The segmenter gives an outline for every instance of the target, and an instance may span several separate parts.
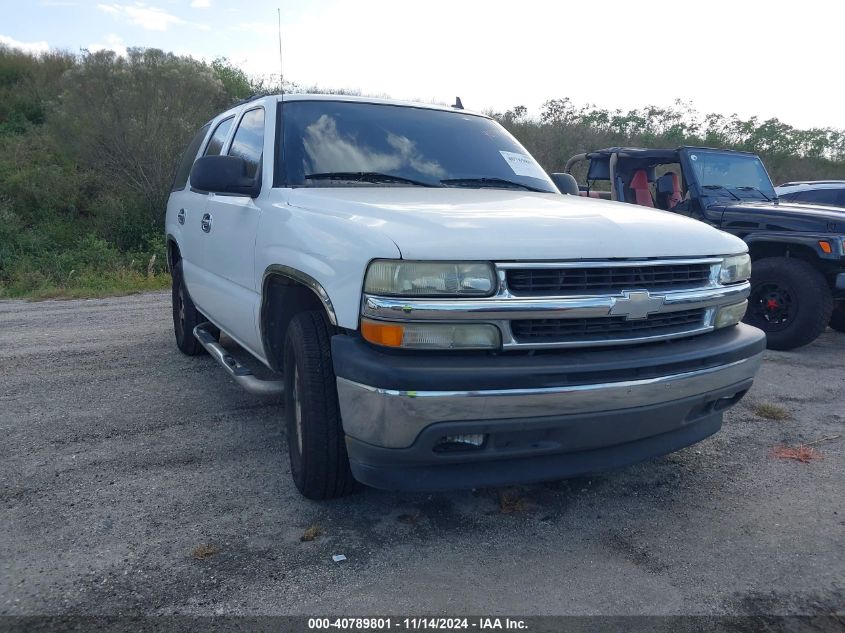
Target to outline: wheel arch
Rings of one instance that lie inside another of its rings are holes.
[[[172,271],[175,266],[182,258],[180,248],[176,239],[173,235],[168,233],[166,237],[166,263],[169,271]]]
[[[260,334],[265,356],[270,367],[276,371],[281,371],[284,357],[284,341],[289,324],[295,315],[303,311],[319,309],[325,313],[328,321],[333,327],[338,327],[337,315],[328,293],[320,282],[307,273],[288,266],[275,264],[266,269],[263,276],[259,322]]]
[[[786,236],[772,234],[768,235],[748,235],[745,240],[747,243],[752,261],[770,257],[783,257],[800,259],[805,261],[817,268],[821,267],[826,254],[820,249],[818,236],[798,236],[792,235]]]

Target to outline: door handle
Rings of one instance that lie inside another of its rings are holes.
[[[177,218],[178,222],[181,225],[185,225],[186,213],[184,208],[180,208],[177,214]]]
[[[208,233],[211,231],[213,218],[210,213],[206,213],[202,216],[201,223],[201,227],[204,232]]]

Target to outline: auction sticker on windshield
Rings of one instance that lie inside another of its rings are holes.
[[[519,153],[499,150],[502,156],[509,165],[515,174],[522,176],[544,179],[547,178],[546,174],[533,158],[527,155]]]

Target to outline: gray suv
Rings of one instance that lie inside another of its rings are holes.
[[[776,188],[776,193],[781,200],[798,203],[845,207],[845,180],[831,180],[829,181],[807,181],[786,183]]]

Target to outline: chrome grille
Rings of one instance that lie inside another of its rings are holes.
[[[410,298],[367,295],[363,296],[362,315],[371,319],[398,322],[485,323],[495,325],[502,334],[502,350],[569,348],[632,345],[697,335],[712,332],[718,307],[738,303],[748,298],[750,284],[746,281],[725,285],[720,282],[721,256],[682,259],[639,260],[503,262],[495,263],[499,285],[492,297],[474,298]]]
[[[659,265],[615,266],[611,264],[605,267],[515,268],[506,271],[507,285],[512,293],[522,296],[554,296],[613,293],[636,288],[646,288],[650,290],[666,290],[698,287],[707,285],[711,272],[711,263],[684,263],[682,264]]]
[[[654,314],[643,319],[629,320],[624,317],[585,318],[579,319],[539,319],[515,320],[510,323],[515,341],[519,344],[567,342],[580,342],[586,344],[596,341],[606,342],[658,336],[669,336],[705,326],[706,310],[700,309],[694,309],[667,313]]]

